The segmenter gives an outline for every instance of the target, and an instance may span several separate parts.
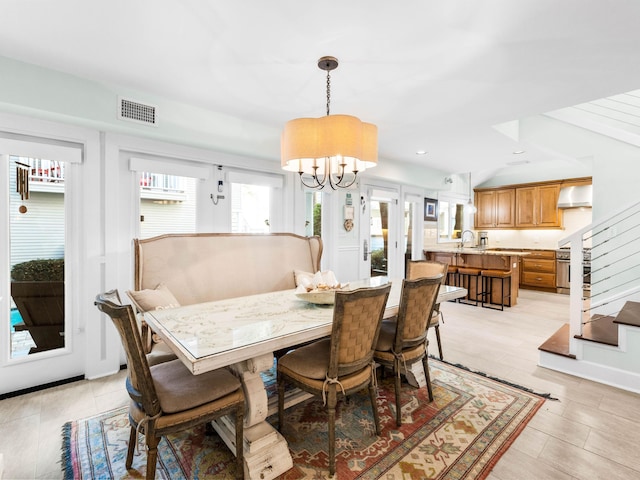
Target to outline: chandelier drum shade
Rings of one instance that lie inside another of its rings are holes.
[[[303,184],[310,188],[322,189],[327,183],[332,189],[349,187],[354,184],[358,173],[377,165],[377,126],[363,122],[355,116],[347,115],[331,115],[329,111],[330,99],[330,71],[338,66],[337,60],[332,57],[322,57],[318,63],[319,68],[327,71],[327,115],[319,118],[297,118],[286,123],[281,137],[281,165],[284,170],[298,172]],[[303,175],[311,178],[308,184]]]

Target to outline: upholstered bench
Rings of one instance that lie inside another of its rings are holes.
[[[134,239],[134,290],[126,292],[140,313],[159,308],[168,308],[295,288],[295,271],[314,272],[319,271],[322,252],[322,241],[320,237],[306,237],[288,233],[259,234],[201,233],[197,234],[170,234],[144,239]],[[150,351],[153,344],[152,334],[143,322],[142,326],[143,340]]]

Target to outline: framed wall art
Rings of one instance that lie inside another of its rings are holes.
[[[436,199],[426,198],[424,200],[424,221],[433,221],[433,222],[437,221],[437,206],[438,202]]]

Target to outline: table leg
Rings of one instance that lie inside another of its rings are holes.
[[[273,354],[267,354],[229,367],[240,379],[244,389],[246,405],[244,428],[244,452],[245,478],[269,480],[277,477],[293,467],[293,463],[286,440],[277,430],[266,421],[268,413],[268,400],[266,390],[259,372],[269,370],[273,365]],[[224,417],[211,423],[213,427],[225,442],[231,451],[235,452],[235,421],[228,417]]]
[[[426,386],[426,378],[422,362],[414,362],[408,366],[408,367],[404,372],[408,383],[413,386],[417,388],[421,388]]]

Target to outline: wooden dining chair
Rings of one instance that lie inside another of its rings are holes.
[[[428,366],[427,335],[429,323],[437,298],[443,275],[438,275],[434,277],[419,278],[414,280],[403,279],[401,296],[398,314],[395,321],[386,321],[382,322],[379,338],[374,353],[374,360],[383,367],[387,366],[392,367],[395,379],[396,421],[397,425],[401,426],[401,371],[416,362],[422,361],[428,394],[429,401],[433,401],[433,395]]]
[[[377,341],[381,323],[391,285],[387,284],[383,286],[336,292],[331,336],[294,350],[281,357],[277,364],[278,408],[279,428],[282,432],[284,425],[284,401],[285,383],[289,382],[305,391],[322,397],[327,407],[328,417],[329,459],[329,470],[331,476],[335,474],[335,422],[337,399],[338,393],[347,396],[368,386],[377,436],[381,433],[376,403],[375,374],[375,366],[373,362],[373,351]]]
[[[407,269],[406,278],[410,279],[414,279],[426,277],[431,277],[442,274],[442,285],[446,284],[447,274],[449,270],[447,263],[435,261],[421,260],[407,262]],[[440,330],[440,321],[444,322],[444,315],[440,308],[440,303],[436,303],[434,307],[432,316],[429,324],[429,328],[434,328],[438,348],[439,358],[443,360],[443,354]]]
[[[127,356],[128,373],[126,387],[131,399],[129,409],[130,435],[125,467],[131,469],[135,445],[138,439],[138,430],[144,434],[147,452],[146,479],[155,479],[158,444],[162,437],[168,434],[188,429],[228,414],[235,415],[237,469],[236,478],[244,478],[243,453],[243,426],[245,405],[243,390],[239,380],[226,369],[215,370],[194,376],[179,359],[168,361],[150,367],[146,357],[134,312],[130,305],[122,305],[117,291],[113,290],[96,296],[95,303],[98,309],[109,316],[118,331]]]

